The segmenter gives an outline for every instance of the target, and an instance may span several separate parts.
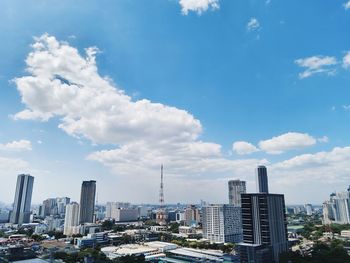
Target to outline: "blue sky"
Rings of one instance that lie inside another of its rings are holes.
[[[350,77],[350,38],[348,28],[350,20],[350,5],[343,1],[294,1],[168,0],[134,1],[119,0],[114,2],[100,1],[4,1],[0,13],[0,86],[0,177],[4,183],[0,185],[0,201],[12,203],[17,172],[29,172],[35,176],[34,203],[49,197],[66,195],[78,200],[81,181],[85,179],[97,179],[100,201],[157,202],[160,163],[164,163],[166,180],[166,202],[196,202],[201,199],[216,202],[227,202],[227,180],[234,178],[247,179],[249,191],[254,191],[254,167],[260,163],[268,166],[272,191],[286,194],[286,203],[322,203],[331,191],[344,191],[349,183],[350,133],[349,81]]]

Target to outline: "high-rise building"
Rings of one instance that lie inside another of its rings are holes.
[[[324,202],[323,207],[323,216],[324,218],[323,223],[326,224],[336,223],[339,224],[350,224],[350,185],[348,189],[349,190],[342,192],[336,193],[332,193],[329,200]]]
[[[237,207],[241,207],[241,194],[246,193],[246,183],[245,181],[235,180],[231,180],[228,182],[229,194],[229,204]]]
[[[40,216],[44,218],[44,217],[52,215],[57,215],[57,202],[56,198],[49,198],[45,200],[44,199],[41,211],[41,215]]]
[[[29,175],[30,174],[20,174],[17,178],[17,182],[14,202],[13,209],[10,219],[10,223],[17,224],[21,225],[21,224],[30,222],[30,211],[32,195],[34,179],[34,177]]]
[[[70,198],[68,197],[57,197],[56,199],[57,207],[57,211],[59,215],[64,215],[66,210],[66,205],[70,203]]]
[[[310,216],[313,214],[313,208],[312,204],[305,204],[305,207],[304,205],[306,212],[306,213],[309,217]]]
[[[185,214],[185,224],[188,226],[197,226],[200,221],[200,216],[199,209],[194,205],[190,205],[188,206],[187,206],[184,212]]]
[[[79,204],[75,202],[73,202],[66,205],[65,217],[64,228],[64,234],[70,236],[73,234],[74,234],[74,227],[78,226],[79,224]]]
[[[202,219],[203,229],[203,237],[213,243],[224,243],[228,242],[237,243],[242,241],[242,234],[241,213],[241,209],[232,205],[216,204],[203,207]]]
[[[256,170],[256,174],[257,192],[260,193],[268,193],[268,185],[267,168],[264,166],[258,166]]]
[[[43,201],[43,203],[39,208],[39,216],[43,218],[44,218],[51,215],[54,216],[59,215],[63,217],[65,213],[65,209],[66,205],[70,202],[70,198],[66,197],[59,197],[55,198],[49,198]]]
[[[285,212],[285,206],[284,195],[280,194],[269,194],[268,191],[267,176],[266,167],[260,165],[257,170],[257,183],[259,193],[247,193],[241,195],[242,207],[243,242],[239,244],[240,258],[240,263],[279,263],[280,253],[288,251],[288,241],[287,224]]]
[[[95,205],[96,185],[96,181],[92,180],[88,181],[83,181],[81,190],[80,205],[80,213],[79,220],[81,224],[86,223],[93,223],[94,221],[94,209]]]
[[[131,206],[131,204],[127,202],[107,202],[106,205],[106,213],[105,218],[109,219],[111,218],[115,218],[116,213],[118,213],[115,211],[121,208],[130,208]]]
[[[251,194],[242,194],[242,214],[243,236],[243,244],[241,244],[241,263],[260,262],[251,260],[255,258],[250,258],[247,250],[251,249],[252,245],[260,245],[253,248],[256,250],[262,249],[268,252],[263,258],[262,263],[279,262],[279,254],[288,250],[287,221],[286,222],[284,195],[279,194],[253,193]]]

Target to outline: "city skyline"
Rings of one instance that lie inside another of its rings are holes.
[[[162,162],[165,168],[164,187],[166,203],[196,203],[201,199],[214,203],[227,203],[227,181],[238,179],[247,182],[247,192],[255,192],[255,166],[266,165],[269,173],[269,193],[285,193],[286,204],[322,204],[334,190],[341,191],[348,182],[348,161],[350,157],[349,120],[350,103],[346,98],[350,72],[350,46],[346,26],[350,21],[350,9],[345,5],[346,1],[320,3],[314,0],[309,2],[280,3],[273,1],[238,2],[225,0],[203,1],[168,1],[154,0],[147,3],[131,3],[127,1],[99,4],[78,2],[67,5],[67,1],[51,6],[43,1],[39,4],[5,1],[0,15],[3,28],[0,32],[3,40],[1,44],[0,81],[2,87],[0,99],[0,180],[0,201],[10,204],[13,200],[17,174],[28,173],[35,177],[32,203],[37,204],[52,196],[68,196],[79,202],[79,188],[82,181],[96,179],[99,202],[121,201],[157,203],[159,190],[159,166]],[[86,13],[98,19],[86,18]]]

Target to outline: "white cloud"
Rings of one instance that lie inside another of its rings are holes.
[[[134,101],[120,89],[109,79],[99,75],[95,61],[96,49],[87,49],[85,57],[81,56],[77,50],[66,43],[61,43],[51,36],[45,35],[37,38],[32,51],[26,59],[27,70],[31,75],[17,78],[14,80],[21,95],[22,101],[26,106],[25,110],[15,115],[15,119],[35,119],[48,122],[52,117],[58,117],[60,122],[58,126],[71,136],[91,140],[93,144],[106,144],[115,145],[115,149],[98,151],[90,154],[87,159],[97,161],[109,167],[118,174],[129,175],[137,171],[141,174],[154,174],[161,163],[165,164],[169,172],[173,174],[190,176],[206,174],[216,176],[232,174],[236,170],[241,170],[245,163],[255,166],[261,160],[229,160],[222,156],[221,145],[210,142],[204,142],[200,140],[202,129],[201,123],[186,111],[144,99]]]
[[[309,77],[315,74],[326,73],[324,74],[330,75],[334,75],[336,71],[336,70],[333,66],[337,64],[337,60],[335,57],[327,56],[313,56],[311,57],[303,58],[295,60],[295,63],[299,66],[306,69],[305,70],[305,71],[299,74],[299,78],[302,79]]]
[[[219,0],[179,0],[179,4],[181,5],[182,10],[182,14],[186,15],[191,11],[201,14],[209,9],[210,9],[214,10],[219,9]]]
[[[0,144],[0,150],[9,151],[28,151],[32,150],[32,146],[30,141],[26,140],[21,140],[17,141],[13,141],[8,143],[2,144]]]
[[[291,150],[300,149],[316,144],[316,139],[309,135],[305,133],[288,132],[279,136],[274,137],[270,139],[261,141],[259,143],[259,148],[264,151],[270,154],[280,154],[286,151]]]
[[[246,27],[248,31],[255,31],[260,29],[260,24],[258,20],[256,18],[252,17],[248,22]]]
[[[271,166],[271,169],[284,174],[284,179],[288,179],[288,175],[293,174],[293,182],[297,184],[301,181],[317,183],[318,180],[323,180],[325,183],[348,182],[350,169],[349,165],[350,153],[350,147],[336,147],[328,152],[324,151],[313,154],[303,154],[281,162],[275,164]],[[292,180],[288,180],[290,184]]]
[[[350,9],[350,1],[349,1],[345,3],[344,6],[345,10],[346,10]]]
[[[349,168],[344,164],[349,158],[344,151],[337,150],[337,154],[325,153],[328,157],[324,159],[329,167],[323,175],[319,167],[322,161],[316,162],[321,157],[312,157],[313,161],[308,161],[310,157],[299,157],[275,164],[271,164],[265,159],[230,160],[223,155],[220,144],[201,141],[202,125],[193,115],[183,110],[147,100],[134,100],[107,78],[99,75],[95,59],[96,48],[86,49],[86,56],[79,55],[78,50],[66,43],[61,43],[51,36],[45,35],[37,39],[26,61],[28,75],[14,79],[26,109],[14,117],[18,119],[34,119],[48,122],[52,117],[59,121],[59,127],[71,136],[87,139],[98,145],[109,145],[109,150],[102,150],[91,153],[87,159],[99,162],[110,169],[112,173],[99,178],[99,187],[103,187],[107,199],[115,195],[115,179],[120,185],[120,197],[136,202],[156,200],[159,182],[159,164],[164,163],[166,170],[166,202],[179,200],[179,196],[185,201],[194,201],[205,197],[209,201],[222,201],[227,199],[227,178],[239,178],[250,182],[254,182],[254,168],[259,164],[269,165],[272,189],[278,189],[278,192],[295,191],[301,186],[289,187],[286,182],[295,176],[300,182],[303,174],[302,166],[306,169],[305,176],[311,175],[318,179],[323,176],[336,177],[335,182],[341,182]],[[262,150],[274,153],[297,149],[315,144],[317,140],[307,134],[289,133],[262,142]],[[0,175],[7,178],[3,171],[13,174],[10,168],[25,172],[27,164],[20,160],[4,161],[0,158]],[[46,186],[44,175],[40,181],[36,172],[32,172],[36,177],[36,187],[42,192]],[[308,200],[309,192],[304,195],[288,196],[288,202]],[[317,180],[313,186],[315,195],[323,182]],[[336,164],[336,156],[341,159],[339,168]],[[0,184],[0,197],[5,188]],[[253,192],[253,186],[248,186]]]
[[[95,59],[96,49],[86,49],[86,57],[82,57],[77,50],[65,43],[60,43],[53,36],[44,35],[36,40],[32,51],[26,59],[27,70],[31,75],[18,78],[14,80],[21,95],[22,101],[26,106],[25,110],[15,115],[15,119],[35,119],[46,121],[53,117],[57,116],[61,118],[60,128],[75,137],[85,137],[96,143],[118,144],[144,139],[150,141],[165,141],[172,143],[185,141],[190,142],[195,141],[203,130],[199,121],[186,111],[158,103],[153,103],[146,99],[134,101],[121,90],[116,87],[107,77],[103,78],[98,74]]]
[[[240,155],[244,155],[253,153],[259,151],[259,149],[252,144],[248,142],[242,141],[236,141],[238,142],[234,142],[233,145],[232,149],[238,154]]]
[[[284,161],[273,164],[268,166],[269,180],[269,185],[273,192],[284,192],[287,204],[293,204],[309,202],[317,204],[320,204],[329,197],[329,194],[335,190],[344,192],[349,184],[349,179],[350,169],[349,165],[350,153],[350,147],[337,147],[329,151],[324,151],[313,154],[303,154]]]
[[[350,65],[350,52],[349,50],[343,58],[343,66],[344,68],[348,68]]]

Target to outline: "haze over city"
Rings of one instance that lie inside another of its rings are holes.
[[[180,0],[124,1],[3,1],[0,13],[1,26],[0,61],[0,202],[12,203],[18,173],[29,173],[35,177],[32,203],[39,203],[49,196],[68,196],[78,201],[82,180],[96,180],[99,203],[116,200],[138,203],[158,203],[160,164],[164,165],[165,203],[198,203],[201,199],[211,202],[227,202],[227,181],[233,179],[246,180],[248,192],[255,192],[255,168],[260,164],[268,167],[270,193],[283,193],[287,204],[321,204],[332,192],[345,190],[349,183],[350,136],[350,104],[348,87],[350,78],[350,50],[348,26],[350,22],[350,1],[246,1],[214,0],[192,1]]]

